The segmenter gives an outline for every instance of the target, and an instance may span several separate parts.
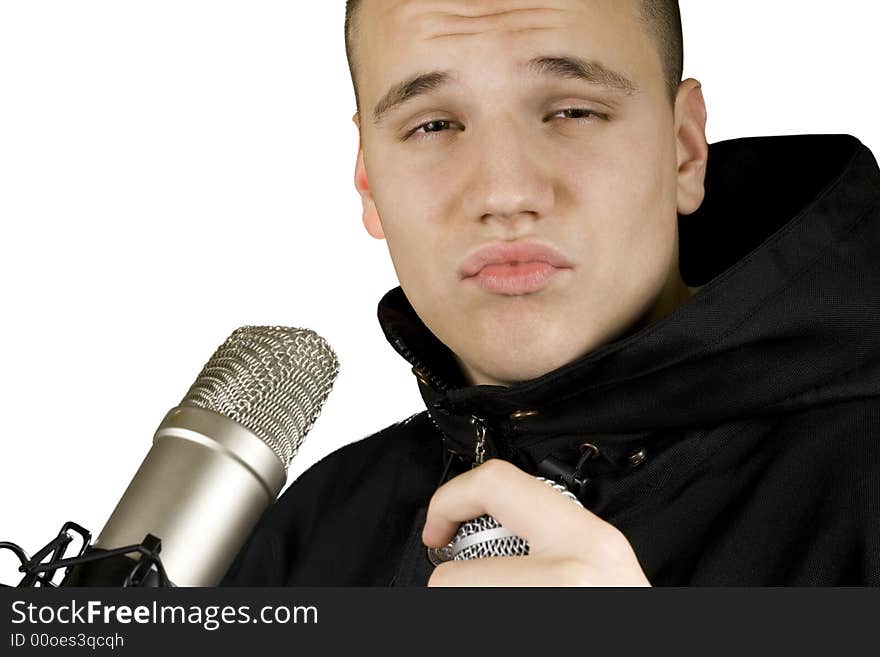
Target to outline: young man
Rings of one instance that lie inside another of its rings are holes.
[[[227,575],[225,585],[419,585],[880,584],[880,270],[880,174],[872,154],[852,136],[811,136],[745,139],[707,146],[706,110],[698,81],[681,79],[681,28],[677,2],[666,0],[412,0],[348,2],[347,46],[358,106],[360,141],[355,177],[367,231],[386,241],[401,284],[379,303],[379,323],[394,348],[412,364],[427,411],[329,455],[300,477],[264,516]],[[461,522],[487,513],[530,543],[529,555],[432,564],[425,548],[446,545]],[[578,496],[582,509],[534,477],[553,477]]]

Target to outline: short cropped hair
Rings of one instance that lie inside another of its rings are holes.
[[[673,106],[683,74],[683,36],[679,4],[678,0],[639,0],[641,17],[645,28],[656,44],[664,74],[668,97]],[[357,105],[360,108],[357,92],[357,82],[355,72],[355,62],[353,50],[353,35],[356,29],[356,13],[363,0],[347,0],[345,16],[345,48]]]

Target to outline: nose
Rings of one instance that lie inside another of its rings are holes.
[[[497,124],[471,143],[472,152],[469,160],[468,177],[462,202],[465,216],[487,223],[491,222],[532,221],[544,217],[552,211],[555,201],[555,193],[551,173],[544,163],[541,146],[531,143],[527,135],[511,126]]]

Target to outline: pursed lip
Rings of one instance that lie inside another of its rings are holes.
[[[478,275],[484,268],[491,265],[518,264],[537,262],[545,263],[555,268],[562,269],[571,268],[572,264],[559,250],[547,244],[531,240],[520,240],[511,242],[500,241],[485,245],[468,254],[462,261],[458,270],[459,276],[464,279]]]

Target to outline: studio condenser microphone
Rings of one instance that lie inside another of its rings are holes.
[[[84,546],[77,559],[56,560],[54,570],[67,566],[62,586],[99,586],[148,585],[209,586],[218,584],[261,515],[277,497],[286,482],[288,466],[319,413],[339,370],[336,356],[325,340],[308,329],[246,326],[235,330],[211,357],[179,405],[168,412],[155,434],[152,446],[93,546]],[[55,548],[56,552],[67,544],[60,538],[32,558],[24,586],[41,577],[45,586],[46,565],[34,564]],[[69,522],[64,528],[83,529]]]

